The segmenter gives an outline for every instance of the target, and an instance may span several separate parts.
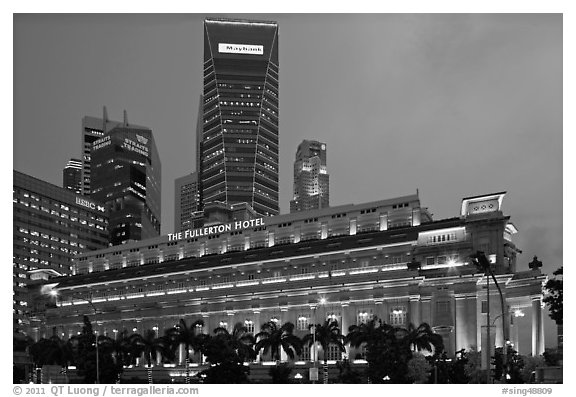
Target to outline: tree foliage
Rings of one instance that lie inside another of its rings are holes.
[[[300,339],[293,334],[294,328],[294,324],[288,322],[279,327],[274,321],[269,321],[261,326],[261,332],[255,335],[256,341],[255,348],[256,352],[260,352],[262,349],[263,354],[270,352],[272,360],[281,360],[280,348],[292,359],[297,355],[301,354],[302,348],[302,343]]]
[[[408,371],[406,377],[414,383],[425,383],[428,381],[431,374],[432,367],[425,358],[422,354],[416,353],[412,357],[407,364]]]
[[[424,323],[417,327],[411,325],[407,328],[395,327],[385,323],[375,317],[366,323],[351,326],[346,339],[354,347],[366,346],[367,374],[372,383],[408,383],[412,381],[407,377],[408,369],[407,363],[412,357],[414,351],[424,350],[438,354],[444,349],[441,336],[434,333],[430,326]]]
[[[548,305],[550,313],[549,315],[551,319],[555,321],[557,325],[563,325],[563,267],[561,267],[553,273],[556,277],[549,279],[545,285],[548,294],[543,301]]]

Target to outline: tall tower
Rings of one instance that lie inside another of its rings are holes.
[[[204,81],[202,111],[202,128],[198,130],[200,195],[202,206],[215,201],[229,204],[247,203],[259,214],[264,216],[277,215],[279,211],[278,164],[278,26],[276,22],[214,19],[206,19],[204,23]]]
[[[294,164],[294,193],[293,198],[290,202],[290,212],[314,209],[325,208],[329,206],[329,176],[326,165],[327,161],[326,144],[321,142],[310,140],[304,140],[298,147]]]
[[[94,142],[104,136],[106,132],[117,126],[122,124],[122,122],[118,121],[109,120],[106,107],[104,105],[102,118],[88,116],[82,117],[82,149],[81,147],[82,156],[81,160],[82,164],[82,174],[81,183],[82,195],[91,196],[91,149]]]
[[[114,246],[127,241],[142,240],[160,235],[161,205],[161,165],[152,132],[149,128],[129,125],[124,111],[124,122],[108,131],[103,137],[95,141],[92,146],[91,172],[92,198],[104,203],[109,213],[109,228],[110,241]]]
[[[63,170],[63,188],[73,191],[74,193],[81,194],[82,192],[82,163],[80,160],[72,158],[67,163]]]
[[[175,214],[174,225],[176,232],[184,231],[193,227],[193,213],[199,210],[198,176],[198,172],[192,172],[194,173],[175,179]]]

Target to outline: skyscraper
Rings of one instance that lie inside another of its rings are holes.
[[[108,215],[103,205],[91,199],[87,199],[73,192],[17,171],[13,171],[13,320],[14,328],[26,332],[30,328],[29,313],[34,310],[30,305],[30,295],[27,287],[39,272],[47,271],[53,274],[72,275],[71,257],[86,251],[104,248],[108,245],[107,231]]]
[[[327,161],[326,144],[321,142],[310,140],[304,140],[298,147],[294,164],[294,193],[293,198],[290,202],[290,212],[314,209],[325,208],[329,206],[329,176],[326,165]]]
[[[152,132],[149,128],[136,126],[128,124],[125,112],[123,123],[113,128],[102,137],[94,142],[92,146],[91,181],[92,190],[91,197],[104,203],[110,215],[109,226],[110,241],[114,246],[127,241],[142,240],[160,235],[161,193],[161,167]]]
[[[190,174],[176,179],[175,182],[175,211],[174,226],[176,231],[182,231],[193,227],[192,218],[192,214],[199,210],[198,174],[196,171]]]
[[[99,118],[90,116],[86,116],[82,118],[82,172],[81,186],[82,186],[82,195],[90,196],[91,192],[91,149],[94,142],[104,136],[106,132],[119,125],[123,122],[110,120],[109,121],[106,107],[103,107],[103,117]]]
[[[70,190],[78,194],[82,194],[82,163],[80,160],[72,158],[67,163],[63,170],[63,188]]]
[[[213,202],[221,202],[229,204],[248,203],[260,215],[275,215],[279,214],[278,183],[278,27],[276,22],[212,19],[206,19],[204,25],[204,81],[202,111],[202,128],[198,130],[199,176],[201,205]]]

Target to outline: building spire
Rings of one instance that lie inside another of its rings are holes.
[[[107,109],[105,105],[103,107],[103,133],[105,134],[107,133],[106,128],[108,120],[108,118]]]

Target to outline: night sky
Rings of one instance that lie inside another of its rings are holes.
[[[562,161],[562,29],[562,14],[265,14],[57,15],[15,14],[14,19],[14,91],[13,168],[61,186],[62,169],[71,157],[81,158],[81,118],[86,115],[101,117],[104,104],[111,119],[120,121],[125,108],[130,122],[152,128],[162,164],[162,234],[174,231],[174,179],[194,170],[197,114],[203,79],[203,18],[208,17],[238,17],[279,22],[280,84],[280,213],[288,213],[292,190],[294,157],[297,146],[303,139],[316,139],[327,143],[331,206],[366,202],[419,193],[422,205],[429,208],[436,219],[459,216],[461,198],[507,190],[502,208],[519,230],[514,240],[523,253],[519,257],[518,270],[525,270],[535,254],[544,264],[544,272],[550,273],[563,264]],[[546,345],[555,346],[553,325],[547,320]],[[522,338],[520,349],[530,349],[530,339]]]

